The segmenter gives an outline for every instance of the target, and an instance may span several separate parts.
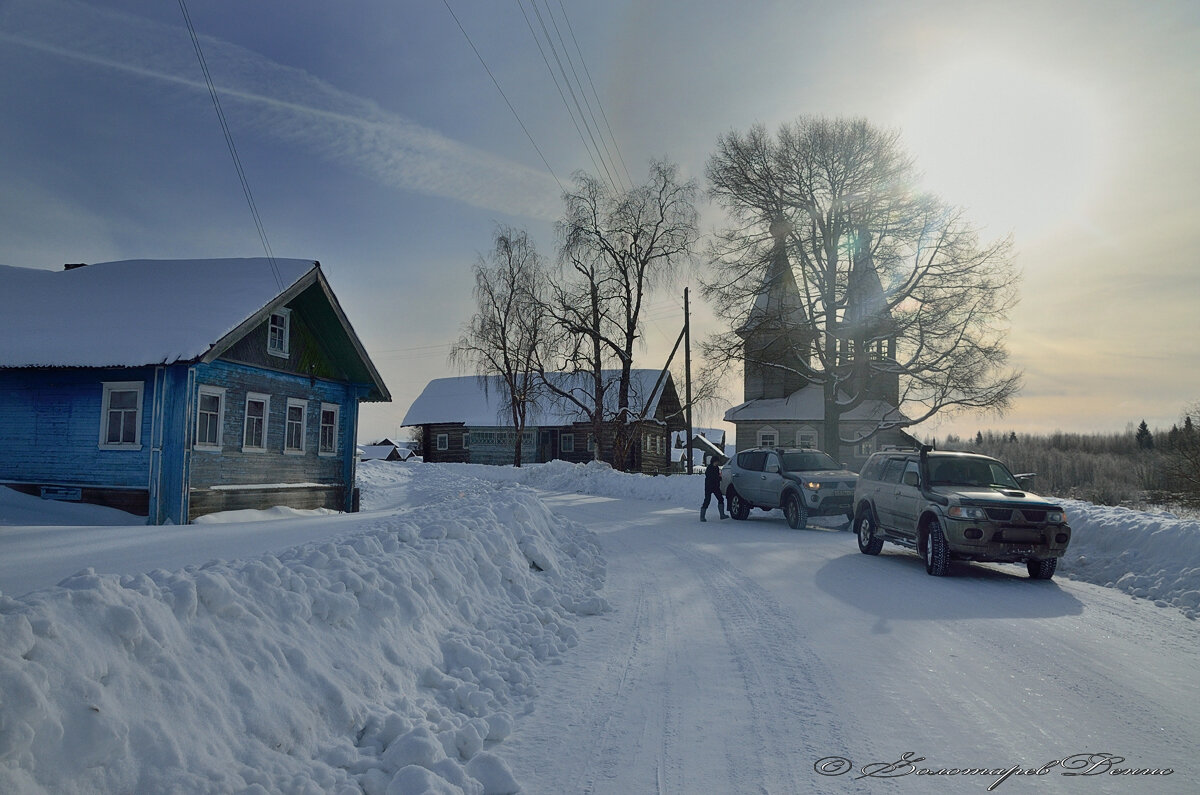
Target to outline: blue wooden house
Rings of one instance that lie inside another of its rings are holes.
[[[184,523],[214,511],[275,506],[353,510],[358,409],[361,401],[390,401],[390,395],[315,260],[259,259],[113,261],[52,271],[0,266],[0,484],[31,494],[103,504],[148,516],[149,523]]]

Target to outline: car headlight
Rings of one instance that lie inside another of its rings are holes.
[[[1065,524],[1067,520],[1065,511],[1052,511],[1047,513],[1046,517],[1046,521],[1051,524]]]
[[[975,506],[952,506],[947,510],[947,514],[952,518],[976,520],[986,520],[987,516],[986,512],[983,508]]]
[[[821,487],[821,482],[809,481],[802,484],[807,488],[811,490],[819,490]]]

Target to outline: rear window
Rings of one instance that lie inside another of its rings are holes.
[[[744,470],[753,471],[763,471],[766,455],[766,451],[751,451],[738,454],[738,466]]]

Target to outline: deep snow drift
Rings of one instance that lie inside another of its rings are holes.
[[[230,557],[178,570],[118,575],[84,572],[32,593],[0,595],[0,792],[166,791],[511,793],[520,786],[495,750],[536,701],[539,668],[570,653],[582,620],[609,610],[604,592],[605,566],[595,535],[549,511],[530,488],[662,501],[675,506],[699,507],[701,478],[628,476],[597,465],[546,464],[522,469],[373,462],[360,467],[364,513],[347,516],[292,517],[261,513],[252,524],[246,515],[216,517],[228,531]],[[1059,574],[1113,587],[1196,617],[1200,599],[1200,522],[1068,501],[1074,539]],[[86,522],[90,508],[43,502],[0,488],[0,522],[31,522],[29,511],[41,510],[48,521]],[[245,555],[245,537],[269,527],[325,531],[325,537],[269,554]],[[175,538],[196,528],[143,528],[146,539]],[[5,539],[20,529],[0,526],[0,559],[19,566],[6,552]],[[100,555],[97,570],[121,561]],[[100,538],[114,529],[87,529]]]
[[[551,514],[529,490],[488,484],[426,467],[373,493],[405,504],[403,509],[361,514],[361,527],[339,538],[239,562],[215,561],[180,571],[121,576],[81,573],[56,586],[15,599],[0,596],[0,792],[13,792],[437,792],[502,793],[518,789],[505,764],[486,749],[504,738],[534,697],[536,667],[561,655],[575,643],[577,617],[608,609],[599,595],[605,567],[590,533]]]

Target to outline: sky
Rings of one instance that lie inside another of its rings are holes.
[[[987,237],[1012,236],[1024,281],[1008,333],[1012,364],[1024,372],[1024,388],[1008,414],[937,419],[918,429],[928,436],[977,430],[1110,432],[1141,422],[1167,429],[1200,394],[1200,147],[1200,6],[1193,2],[1080,0],[991,3],[935,0],[816,2],[615,2],[462,0],[254,3],[215,1],[187,6],[273,255],[318,260],[393,395],[393,403],[364,406],[360,439],[399,434],[402,416],[429,379],[452,374],[446,354],[472,312],[472,268],[499,223],[528,230],[542,254],[553,259],[562,188],[577,170],[599,171],[588,133],[576,127],[530,28],[553,18],[595,93],[597,126],[611,131],[616,162],[641,182],[651,158],[668,158],[704,188],[704,166],[721,134],[760,122],[773,129],[802,115],[857,116],[900,132],[932,191],[966,208]],[[263,256],[264,251],[178,3],[0,0],[0,263],[39,268],[123,259]],[[682,287],[690,286],[694,339],[721,326],[697,294],[706,263],[698,257],[673,291],[653,296],[639,366],[661,367],[682,324]],[[695,425],[716,426],[724,408],[740,401],[740,379],[730,380],[727,403],[697,413]],[[721,213],[705,200],[700,209],[704,232],[721,224]]]

